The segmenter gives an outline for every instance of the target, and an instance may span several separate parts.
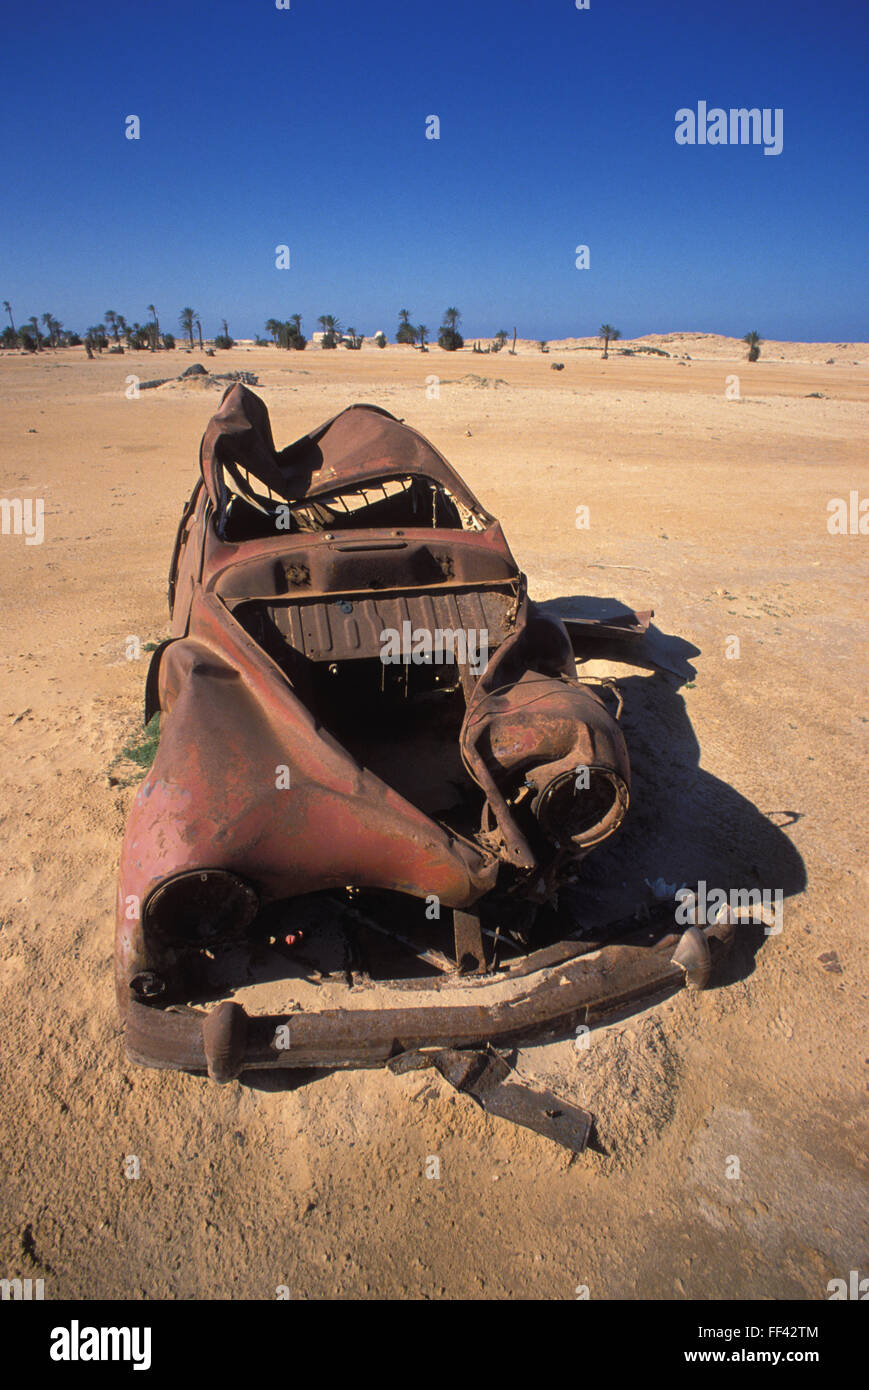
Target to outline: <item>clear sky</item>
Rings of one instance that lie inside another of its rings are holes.
[[[308,335],[324,312],[368,335],[381,328],[393,337],[399,307],[435,332],[447,305],[460,308],[465,336],[490,335],[501,327],[532,338],[593,334],[607,320],[628,336],[679,329],[819,340],[869,339],[867,148],[869,9],[864,0],[658,0],[594,0],[581,12],[572,0],[295,0],[287,11],[266,0],[151,0],[142,4],[10,4],[5,10],[0,161],[0,299],[10,299],[17,321],[48,311],[79,332],[113,309],[143,323],[153,301],[164,329],[176,331],[180,308],[193,305],[211,336],[225,316],[235,337],[263,333],[265,319],[300,312]],[[674,136],[677,109],[714,106],[783,109],[783,152],[769,156],[757,145],[677,146]],[[590,247],[590,270],[575,269],[576,245]],[[290,246],[290,270],[274,268],[278,244]],[[140,117],[141,139],[125,139],[125,118]],[[425,139],[427,115],[440,118],[440,140]]]

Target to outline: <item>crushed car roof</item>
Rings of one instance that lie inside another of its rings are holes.
[[[281,498],[296,501],[375,478],[403,475],[422,475],[438,482],[485,521],[493,520],[446,460],[421,434],[378,406],[366,404],[351,405],[279,452],[275,447],[268,412],[264,402],[241,384],[229,389],[203,435],[200,453],[202,475],[213,505],[218,508],[224,496],[224,471],[235,477],[238,464]]]

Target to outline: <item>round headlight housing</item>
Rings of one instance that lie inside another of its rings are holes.
[[[203,947],[228,943],[243,938],[259,910],[259,898],[252,886],[239,876],[221,869],[202,869],[182,873],[160,884],[150,895],[145,906],[145,920],[147,927],[164,940],[173,944]]]
[[[591,768],[587,784],[579,783],[575,769],[563,772],[541,787],[532,803],[532,811],[545,834],[558,843],[572,842],[577,848],[588,849],[598,844],[614,832],[625,817],[629,800],[628,788],[623,779],[612,768]]]

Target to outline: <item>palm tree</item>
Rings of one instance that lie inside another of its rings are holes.
[[[410,312],[406,309],[399,310],[399,323],[396,335],[396,342],[404,344],[407,343],[414,344],[416,340],[416,332],[410,322]]]
[[[458,324],[461,318],[459,311],[454,308],[449,308],[444,313],[443,322],[439,331],[438,342],[442,349],[453,351],[463,347],[464,341],[458,330]]]
[[[341,331],[340,323],[333,315],[320,315],[318,321],[323,331],[323,337],[321,346],[331,348],[336,345],[337,338]]]
[[[610,341],[618,340],[621,336],[620,331],[608,324],[603,324],[600,329],[599,335],[604,341],[604,350],[602,355],[605,360],[608,356],[608,346]]]
[[[42,318],[42,322],[45,327],[47,340],[50,347],[54,347],[54,340],[52,330],[53,317],[51,313],[43,313]]]
[[[758,360],[760,353],[760,345],[762,340],[756,331],[752,331],[744,336],[743,341],[749,346],[748,361],[753,362]]]
[[[153,328],[151,331],[151,351],[155,351],[159,340],[159,321],[156,309],[152,303],[147,306],[148,311],[153,315]]]
[[[203,351],[204,348],[201,321],[198,313],[195,317],[195,325],[197,330],[199,341],[200,351]]]
[[[427,325],[418,325],[415,331],[417,339],[418,340],[422,351],[427,351],[426,344],[429,332]]]
[[[307,341],[301,331],[301,314],[295,313],[287,322],[278,324],[278,341],[280,346],[286,349],[304,350]]]
[[[31,316],[28,321],[28,325],[31,330],[31,334],[35,342],[35,349],[37,352],[41,351],[41,337],[40,337],[38,320],[36,316]]]
[[[191,351],[193,347],[193,333],[196,316],[194,310],[188,307],[183,308],[179,317],[179,324],[183,333],[187,335]]]
[[[119,344],[120,328],[120,321],[119,317],[115,311],[110,310],[105,312],[105,319],[114,338],[116,345]]]
[[[13,331],[17,334],[17,331],[15,327],[11,306],[9,302],[4,300],[3,305],[4,310],[8,313]]]

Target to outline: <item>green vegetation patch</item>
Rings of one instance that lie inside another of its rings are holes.
[[[152,717],[144,729],[138,740],[132,740],[121,749],[122,756],[132,762],[144,771],[149,769],[155,758],[159,739],[159,725],[160,715],[158,711]]]

